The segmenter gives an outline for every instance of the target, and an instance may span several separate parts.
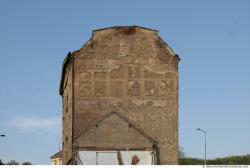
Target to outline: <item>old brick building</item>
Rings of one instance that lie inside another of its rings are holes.
[[[178,164],[178,64],[179,58],[165,42],[158,36],[158,31],[136,26],[117,26],[93,31],[92,36],[79,50],[68,54],[64,61],[63,66],[60,88],[60,92],[63,100],[63,145],[62,154],[63,164],[93,164],[90,156],[94,151],[95,164],[109,163],[110,164],[130,164],[130,159],[136,159],[138,155],[141,160],[141,164]],[[148,158],[149,153],[152,158],[150,162],[142,159]],[[118,155],[117,162],[109,158]],[[130,151],[136,153],[138,154],[129,154]]]

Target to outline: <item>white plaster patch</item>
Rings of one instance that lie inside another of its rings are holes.
[[[134,81],[130,81],[129,80],[128,85],[129,88],[135,84]]]
[[[167,83],[161,82],[161,87],[164,88],[165,88],[166,84]]]
[[[151,94],[154,94],[154,89],[152,89],[150,90]]]
[[[132,100],[131,98],[131,102],[137,105],[138,106],[145,105],[149,102],[152,102],[152,106],[155,107],[163,107],[167,105],[166,100],[141,100],[133,98]]]
[[[164,100],[153,100],[153,105],[151,106],[158,107],[162,107],[166,106],[166,101]]]
[[[150,100],[141,100],[133,98],[132,100],[131,98],[131,102],[137,105],[137,106],[144,105]]]

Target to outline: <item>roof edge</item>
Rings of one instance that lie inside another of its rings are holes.
[[[151,31],[158,32],[160,31],[157,30],[148,28],[140,26],[134,25],[132,26],[115,26],[109,27],[98,29],[93,30],[92,33],[99,31],[110,29],[115,29],[124,28],[122,29],[131,28],[139,28]]]
[[[71,52],[68,52],[68,53],[63,62],[61,74],[61,77],[59,91],[59,93],[62,97],[63,91],[63,83],[64,81],[66,68],[68,64],[70,61],[72,55]]]

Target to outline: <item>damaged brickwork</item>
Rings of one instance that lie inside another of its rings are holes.
[[[155,144],[156,142],[159,149],[159,164],[178,164],[178,63],[180,59],[164,41],[158,36],[158,31],[136,26],[119,26],[93,31],[91,39],[86,42],[79,50],[68,54],[64,62],[63,67],[60,89],[63,101],[63,143],[62,154],[63,164],[74,164],[74,156],[78,149],[82,148],[93,147],[120,149],[125,149],[150,146],[150,142]],[[125,121],[115,116],[109,116],[114,113],[125,118]],[[103,119],[102,127],[97,126]],[[140,130],[137,134],[135,130]],[[125,138],[124,135],[131,136]]]

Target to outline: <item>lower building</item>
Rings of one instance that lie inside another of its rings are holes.
[[[55,154],[50,157],[51,159],[51,165],[62,165],[62,161],[61,152],[60,150],[59,152]]]

